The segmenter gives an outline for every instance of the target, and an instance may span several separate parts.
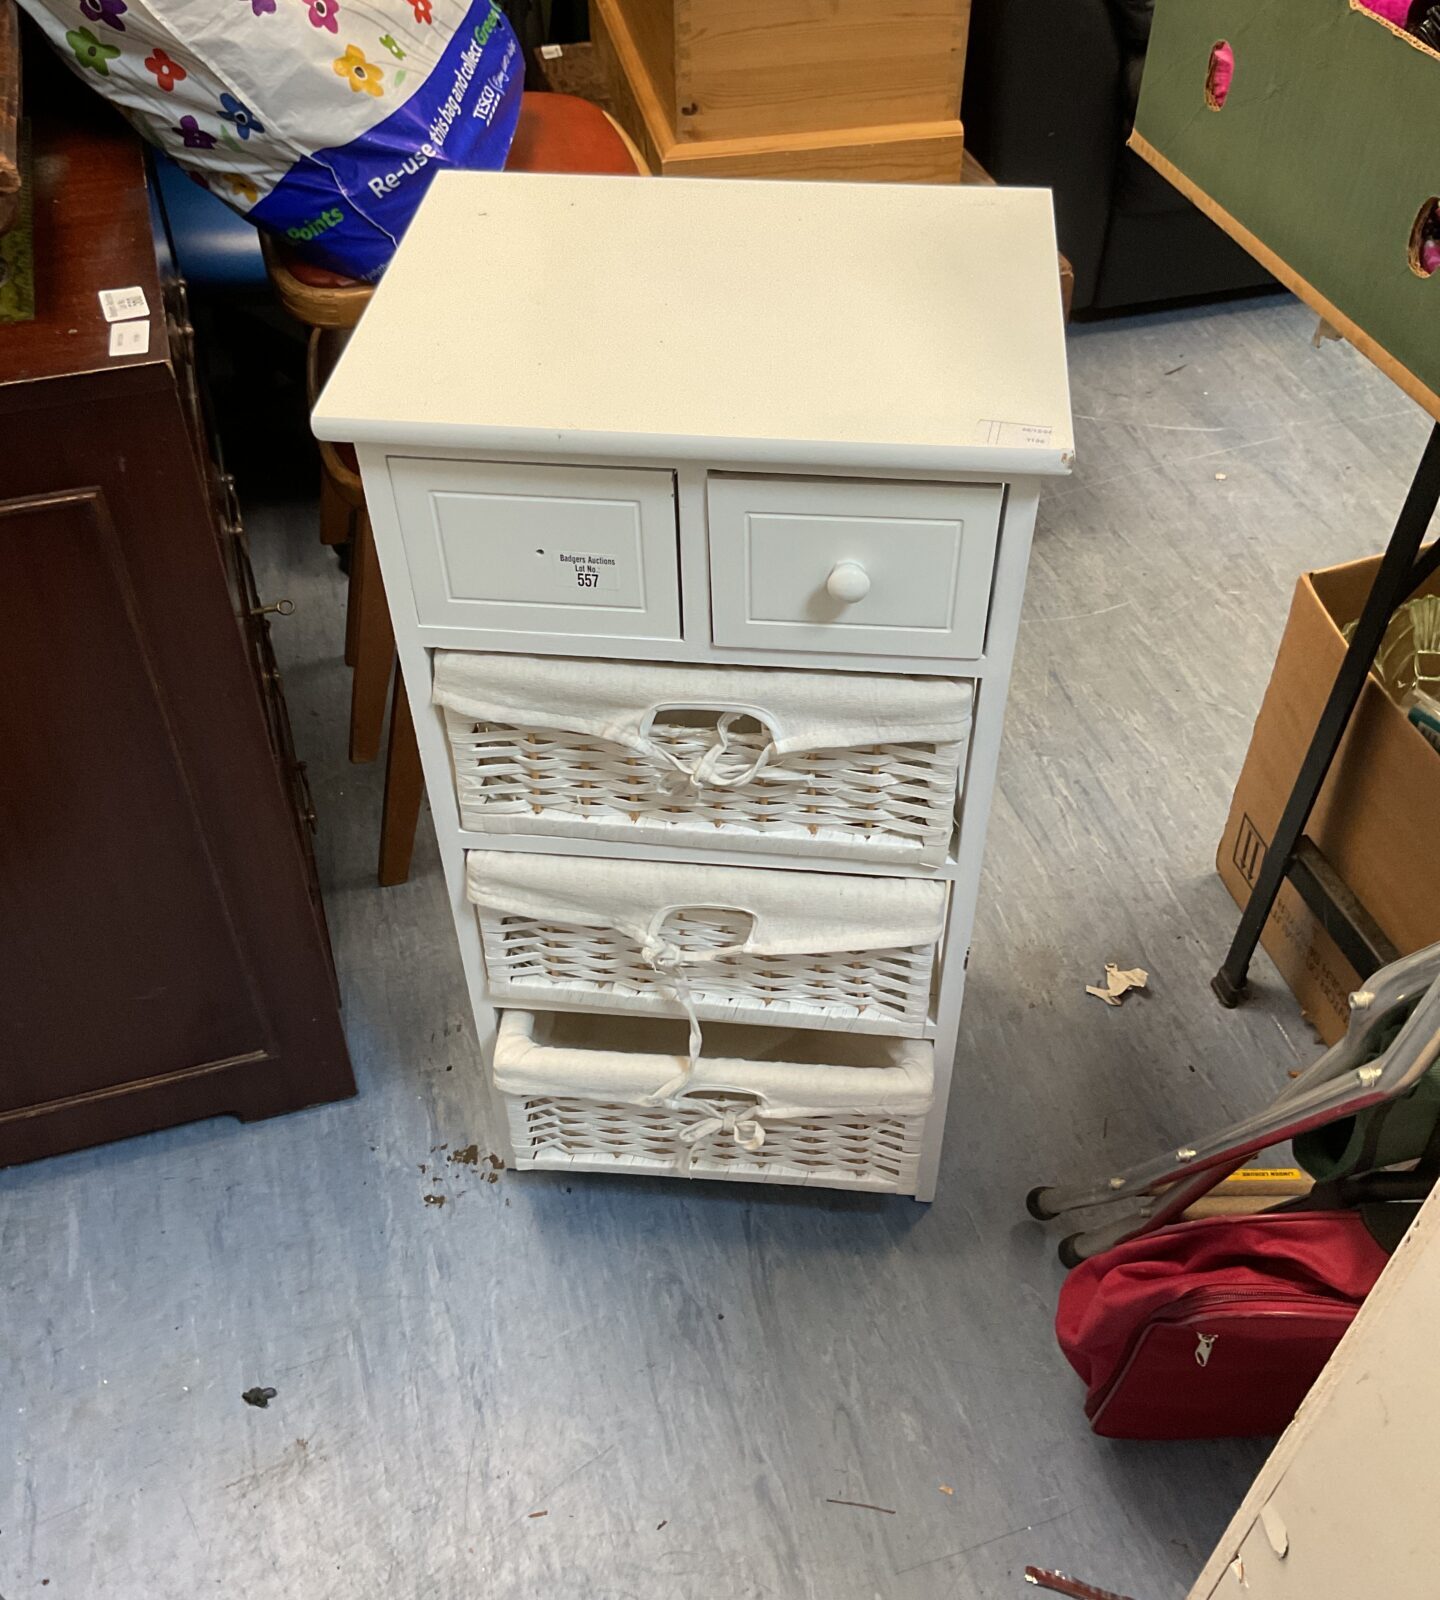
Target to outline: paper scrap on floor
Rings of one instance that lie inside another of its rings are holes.
[[[1148,973],[1145,969],[1137,968],[1122,970],[1114,963],[1107,963],[1105,967],[1105,981],[1103,986],[1086,985],[1086,993],[1098,997],[1110,1006],[1119,1006],[1127,993],[1133,989],[1145,989],[1148,983]]]

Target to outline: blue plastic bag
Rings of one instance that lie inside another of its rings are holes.
[[[516,37],[493,0],[20,0],[78,73],[123,112],[142,134],[254,223],[285,237],[299,253],[334,271],[369,281],[382,273],[436,171],[445,166],[496,170],[504,165],[518,116],[524,72]]]

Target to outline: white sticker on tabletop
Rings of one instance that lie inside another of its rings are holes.
[[[1050,425],[1009,421],[997,419],[981,419],[977,427],[976,443],[996,447],[1044,447],[1050,444],[1054,428]]]
[[[150,341],[150,322],[145,320],[112,323],[110,328],[109,341],[109,354],[111,358],[142,355],[148,353]]]
[[[105,320],[110,324],[150,315],[150,310],[144,289],[138,285],[133,287],[98,290],[98,297]]]
[[[613,591],[619,588],[618,562],[613,555],[563,551],[556,553],[567,586],[578,590]]]

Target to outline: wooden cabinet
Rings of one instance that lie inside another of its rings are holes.
[[[131,132],[81,89],[55,89],[34,124],[36,320],[0,329],[0,793],[0,1164],[21,1161],[204,1116],[259,1117],[354,1093],[309,839],[308,804],[231,487],[213,462],[203,430],[182,285],[161,275],[152,239],[142,148]],[[149,308],[147,353],[112,357],[100,290],[139,287]]]
[[[1071,430],[1049,198],[1040,191],[441,174],[314,412],[320,436],[356,444],[507,1163],[516,1166],[934,1194],[956,1049],[983,847],[1040,479],[1070,469]],[[527,352],[502,375],[452,352],[484,348],[487,308],[445,267],[483,244],[492,272],[527,287]],[[503,598],[513,632],[476,632],[433,605],[436,531],[451,514],[453,538],[493,553],[481,617]],[[556,537],[581,560],[552,591]]]
[[[959,113],[970,0],[906,0],[879,6],[868,0],[742,0],[590,0],[591,27],[625,126],[655,170],[669,176],[807,177],[960,182],[963,134]]]

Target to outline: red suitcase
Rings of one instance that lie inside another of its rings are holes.
[[[1357,1211],[1300,1211],[1205,1219],[1166,1227],[1113,1247],[1075,1267],[1062,1286],[1055,1330],[1066,1357],[1087,1385],[1086,1413],[1097,1435],[1134,1439],[1184,1439],[1278,1434],[1286,1427],[1389,1258]]]

